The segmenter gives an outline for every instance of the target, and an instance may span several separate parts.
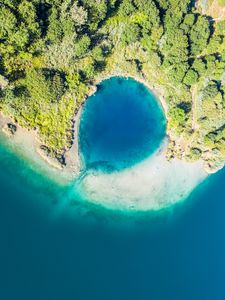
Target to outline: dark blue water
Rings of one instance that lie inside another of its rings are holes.
[[[80,147],[83,154],[85,164],[87,168],[95,168],[107,170],[119,170],[135,164],[145,159],[157,149],[165,136],[166,122],[165,117],[159,103],[154,94],[150,93],[148,89],[134,80],[115,77],[101,83],[95,95],[89,98],[84,107],[80,123]]]
[[[60,186],[37,173],[32,165],[25,162],[9,151],[1,140],[0,148],[0,300],[90,300],[151,300],[225,300],[225,195],[225,170],[214,175],[196,189],[186,202],[164,212],[129,215],[108,211],[74,199],[74,193],[71,186]]]
[[[14,156],[1,147],[0,172],[0,184],[1,188],[0,205],[0,299],[9,300],[19,299],[28,300],[71,299],[84,300],[88,299],[105,300],[117,299],[144,300],[148,299],[161,300],[168,299],[197,300],[201,299],[214,300],[225,300],[225,216],[225,171],[216,174],[194,192],[185,204],[157,216],[149,214],[133,217],[123,216],[80,204],[69,203],[62,209],[60,202],[68,196],[66,191],[36,174]]]

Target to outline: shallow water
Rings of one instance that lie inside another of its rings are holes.
[[[104,207],[122,210],[138,210],[161,209],[186,198],[197,184],[207,176],[200,161],[189,165],[183,161],[173,160],[169,163],[166,157],[166,150],[168,143],[166,135],[166,119],[159,100],[142,84],[134,80],[120,77],[114,77],[102,82],[93,96],[88,99],[81,114],[80,123],[79,142],[84,169],[80,177],[75,184],[75,191],[87,200],[93,203],[101,203]]]
[[[196,188],[186,201],[157,212],[134,213],[111,211],[87,202],[76,191],[73,183],[66,186],[60,186],[38,172],[35,166],[23,160],[0,141],[0,299],[7,300],[21,299],[26,300],[47,300],[51,299],[80,300],[113,300],[117,299],[142,300],[152,299],[157,300],[225,300],[225,231],[225,184],[225,169],[210,177]],[[137,162],[138,156],[133,156],[132,164]],[[109,164],[114,164],[113,157]]]
[[[196,189],[185,203],[158,214],[138,214],[131,216],[108,211],[79,202],[70,201],[68,188],[62,188],[35,173],[14,155],[0,148],[0,184],[1,188],[0,213],[0,299],[8,300],[21,299],[27,300],[72,299],[84,300],[89,299],[103,300],[125,299],[188,300],[192,299],[223,300],[225,296],[224,280],[225,276],[225,220],[224,216],[225,208],[225,174],[224,170],[214,175]]]

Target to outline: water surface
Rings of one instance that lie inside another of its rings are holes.
[[[212,300],[225,300],[224,280],[225,276],[225,220],[224,216],[225,208],[225,171],[219,172],[198,188],[193,193],[185,203],[161,214],[148,214],[133,216],[120,215],[72,201],[68,189],[62,189],[35,173],[16,157],[0,147],[0,185],[1,189],[0,210],[0,299],[9,300],[21,299],[28,300],[70,299],[85,300],[93,299],[100,300],[128,299],[135,300],[166,300],[170,299],[195,300],[203,299]]]
[[[225,170],[217,173],[196,188],[185,202],[156,213],[133,213],[109,211],[84,201],[76,192],[74,185],[60,186],[38,172],[33,165],[27,163],[12,152],[1,140],[0,143],[0,300],[47,300],[51,299],[58,300],[122,300],[126,299],[133,300],[225,300],[225,217]],[[137,137],[137,141],[145,148],[140,158],[134,145],[133,151],[126,161],[121,154],[130,149],[120,147],[111,152],[111,145],[108,149],[104,158],[114,168],[123,168],[136,163],[152,153],[162,140],[160,135],[153,139],[154,134],[164,134],[163,123],[164,118],[156,101],[144,101],[138,115],[149,109],[157,115],[151,114],[151,124],[156,124],[150,135],[150,142],[145,136]],[[87,144],[81,145],[87,165],[98,162],[101,157],[102,145],[101,133],[98,146],[87,153]],[[115,81],[117,85],[132,97],[137,87],[133,80],[122,83]],[[108,120],[96,119],[92,116],[93,125],[86,134],[87,142],[93,144],[92,134],[96,132],[100,123]],[[130,117],[136,116],[136,109],[131,108]],[[107,93],[109,81],[100,93]],[[149,97],[143,89],[141,99]],[[133,140],[128,134],[128,141],[132,147]],[[113,122],[123,129],[124,124],[118,124],[115,119]],[[128,89],[127,82],[132,86],[131,90]],[[111,144],[111,138],[104,147]],[[100,111],[104,108],[99,103]],[[109,100],[109,106],[114,105]],[[120,93],[116,88],[115,93]],[[138,126],[143,126],[141,121]],[[129,129],[134,125],[129,124]],[[147,127],[147,131],[152,129]]]
[[[80,142],[80,148],[83,155],[85,164],[87,168],[95,168],[108,171],[120,170],[131,166],[143,160],[151,155],[159,146],[165,136],[166,120],[158,99],[145,86],[132,79],[128,79],[116,77],[104,81],[99,85],[96,93],[86,101],[81,117],[79,138]]]

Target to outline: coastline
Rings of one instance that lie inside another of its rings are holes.
[[[64,177],[68,177],[68,180],[75,178],[79,173],[82,167],[82,160],[80,152],[79,154],[78,136],[79,124],[83,106],[88,97],[92,96],[97,90],[97,86],[103,81],[115,77],[131,78],[144,85],[150,92],[154,94],[156,99],[159,99],[159,102],[165,114],[166,119],[168,109],[165,98],[161,92],[155,86],[151,86],[143,77],[134,76],[118,72],[113,72],[111,73],[97,78],[93,85],[90,86],[89,91],[86,96],[79,109],[74,115],[73,121],[75,125],[74,128],[74,135],[71,141],[72,147],[64,153],[63,156],[66,162],[66,166],[59,163],[56,158],[48,156],[40,147],[44,144],[39,137],[37,132],[32,129],[28,129],[21,126],[13,120],[13,118],[4,114],[1,110],[0,113],[0,132],[2,131],[8,140],[12,141],[19,148],[24,148],[24,156],[30,160],[40,161],[41,157],[41,160],[48,165],[48,169],[52,169],[53,173],[56,171]],[[11,134],[5,129],[9,123],[15,124],[17,128],[16,132],[13,134]],[[30,150],[26,151],[28,144]]]
[[[67,181],[73,180],[77,176],[78,176],[82,168],[82,160],[81,155],[79,152],[78,137],[79,124],[83,106],[88,97],[92,96],[97,90],[97,86],[101,84],[102,81],[107,80],[113,77],[122,77],[127,79],[130,78],[144,85],[150,92],[154,94],[156,99],[158,99],[161,106],[164,112],[166,119],[168,123],[168,107],[165,96],[164,96],[161,88],[156,86],[149,83],[143,76],[139,76],[130,74],[123,72],[115,71],[106,73],[96,78],[95,82],[89,87],[89,90],[80,107],[74,114],[73,123],[74,121],[74,133],[73,138],[71,141],[71,148],[64,153],[63,156],[66,162],[66,166],[59,163],[56,158],[48,156],[41,148],[43,144],[37,132],[31,129],[29,130],[16,123],[17,130],[14,135],[6,134],[7,138],[11,140],[20,148],[28,148],[25,146],[29,145],[29,148],[32,149],[32,157],[34,154],[34,160],[40,161],[40,159],[48,165],[49,172],[54,171],[53,173],[57,171],[59,177],[67,178]],[[15,124],[14,120],[10,117],[5,115],[0,110],[0,131],[4,131],[4,127],[9,123]],[[204,168],[209,175],[216,172],[223,167],[222,166],[212,170],[205,161]],[[167,126],[167,136],[170,137],[170,133]],[[30,161],[30,153],[28,153],[27,157]],[[181,160],[185,160],[186,163],[191,163],[182,158],[181,156]]]
[[[204,161],[200,160],[195,163],[188,162],[184,158],[180,159],[175,158],[168,161],[166,153],[170,139],[166,136],[159,149],[151,156],[144,161],[128,169],[112,174],[104,174],[96,171],[88,172],[79,178],[79,182],[75,185],[80,195],[87,195],[87,201],[115,210],[133,211],[160,210],[179,202],[188,196],[195,187],[208,176],[204,168]],[[74,115],[74,134],[72,147],[64,153],[66,161],[66,166],[62,166],[47,156],[40,150],[41,142],[37,134],[34,130],[27,130],[18,125],[15,134],[10,135],[9,140],[14,149],[19,148],[22,156],[40,170],[44,174],[62,184],[67,184],[75,180],[82,169],[82,154],[79,152],[78,137],[79,123],[83,107],[83,103],[80,108]],[[12,119],[0,113],[0,128],[3,132],[5,127]],[[89,91],[87,97],[92,95],[96,92],[98,84],[107,79],[117,75],[112,74],[107,78],[101,79],[92,86]],[[140,79],[130,76],[128,77],[145,84]],[[144,85],[152,91],[149,85]],[[120,78],[123,75],[117,74]],[[157,99],[160,98],[156,95]]]
[[[102,81],[107,80],[113,77],[122,77],[127,79],[130,78],[144,85],[150,92],[151,93],[153,93],[157,101],[157,98],[165,114],[167,120],[168,110],[168,106],[166,102],[165,96],[163,95],[162,91],[158,86],[158,89],[155,85],[151,85],[143,76],[131,75],[127,73],[121,72],[109,72],[111,73],[107,74],[104,76],[97,77],[97,78],[94,84],[91,89],[90,93],[88,93],[88,97],[92,95],[96,92],[97,88],[98,85],[101,84]]]
[[[4,137],[4,140],[9,147],[14,152],[19,154],[23,158],[36,167],[45,175],[56,181],[61,184],[65,184],[72,180],[79,174],[80,170],[80,163],[78,147],[78,124],[75,123],[74,132],[74,141],[72,146],[69,151],[66,152],[67,162],[66,166],[62,166],[56,159],[56,158],[48,156],[41,148],[43,144],[39,137],[37,132],[33,130],[29,130],[25,128],[14,122],[14,121],[11,117],[7,116],[0,112],[0,135]],[[13,134],[8,131],[7,124],[15,124],[16,130]],[[79,117],[80,112],[76,113]]]
[[[188,197],[195,187],[209,176],[204,169],[204,161],[190,162],[184,160],[176,159],[169,161],[166,158],[166,153],[168,142],[165,138],[161,145],[160,149],[144,161],[132,167],[119,172],[108,174],[96,171],[86,174],[79,183],[78,190],[80,194],[84,194],[87,201],[104,207],[108,209],[115,209],[119,211],[159,211],[173,205],[183,201]]]

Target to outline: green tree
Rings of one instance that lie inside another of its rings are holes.
[[[18,48],[19,50],[23,50],[29,42],[29,33],[27,29],[25,24],[23,23],[18,27],[17,31],[16,31],[12,34],[11,35],[8,40],[10,44],[13,44],[15,48]]]
[[[191,69],[189,69],[185,76],[183,80],[184,84],[188,85],[189,86],[190,86],[197,82],[198,78],[198,74],[195,70]]]
[[[18,12],[23,23],[27,25],[27,30],[31,33],[31,37],[32,39],[35,37],[40,37],[40,29],[39,25],[37,21],[37,14],[35,4],[31,2],[33,1],[22,0],[18,6]]]
[[[206,64],[201,58],[197,58],[193,63],[192,68],[197,71],[197,72],[199,75],[200,76],[204,75],[206,70]]]
[[[126,26],[124,30],[122,35],[121,36],[121,40],[122,44],[127,45],[125,44],[130,44],[136,41],[140,38],[140,29],[138,25],[134,24],[129,24],[131,25]]]
[[[166,35],[166,38],[161,49],[164,56],[165,61],[170,64],[176,64],[187,61],[188,59],[188,38],[184,31],[180,29],[172,29],[174,30],[169,30]]]
[[[215,82],[211,82],[204,88],[203,93],[203,100],[205,100],[209,99],[213,100],[213,98],[215,98],[219,92],[219,90],[218,86]]]
[[[182,125],[182,127],[185,123],[186,117],[184,110],[178,107],[175,107],[171,108],[169,112],[169,116],[171,120],[171,126],[176,128],[178,125]]]
[[[119,15],[124,16],[129,16],[133,13],[135,12],[135,6],[133,5],[133,1],[131,0],[125,0],[121,2],[119,8],[119,12],[118,10]]]
[[[62,77],[59,73],[55,73],[57,74],[52,75],[49,80],[49,90],[50,88],[52,102],[59,102],[61,99],[65,91],[65,87],[63,78]]]
[[[184,63],[180,64],[173,65],[173,67],[168,69],[168,76],[173,83],[177,84],[181,84],[186,73],[189,67],[187,63]]]
[[[14,14],[7,8],[1,5],[0,8],[0,39],[4,40],[7,38],[16,31],[17,20]]]
[[[49,24],[47,32],[47,38],[53,43],[57,43],[61,41],[63,36],[63,32],[62,25],[59,18],[59,11],[55,8],[57,7],[52,7],[49,19]]]
[[[201,157],[202,153],[201,149],[197,148],[191,148],[190,153],[190,158],[193,160],[199,160]]]
[[[23,86],[25,86],[29,94],[31,101],[35,103],[35,105],[42,105],[40,104],[46,101],[47,102],[51,102],[52,98],[52,90],[51,90],[49,82],[46,78],[41,70],[38,70],[32,69],[27,71],[27,74],[25,79],[21,82]]]
[[[198,16],[197,20],[193,27],[192,28],[190,33],[191,53],[194,55],[202,54],[201,53],[205,48],[207,45],[209,41],[210,35],[210,26],[209,22],[206,17],[202,16]]]
[[[77,40],[75,44],[74,49],[75,56],[79,58],[85,55],[89,49],[89,47],[91,43],[91,41],[88,35],[85,35],[80,38],[82,39]]]

